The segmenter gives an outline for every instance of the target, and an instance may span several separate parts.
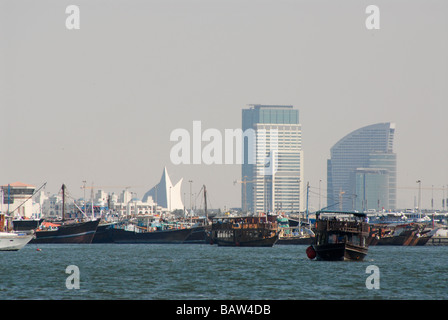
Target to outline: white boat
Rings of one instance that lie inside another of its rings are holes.
[[[5,203],[4,194],[5,190],[3,187],[2,197],[1,199],[2,203],[8,204],[7,211],[5,212],[0,212],[0,251],[17,251],[21,249],[32,240],[35,236],[35,230],[24,230],[26,231],[15,230],[13,225],[14,215],[14,211],[18,210],[26,201],[30,200],[37,191],[32,195],[26,199],[12,211],[9,210],[10,204],[14,203],[14,196],[11,200],[10,185],[8,185],[8,197]],[[46,184],[45,182],[38,190],[42,189]],[[22,191],[17,194],[22,195]]]
[[[34,233],[15,232],[0,232],[0,251],[16,251],[21,249],[22,248],[29,242],[33,239],[34,235]]]

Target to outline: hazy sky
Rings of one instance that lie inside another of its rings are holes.
[[[448,1],[393,1],[203,0],[43,1],[0,0],[0,124],[1,136],[0,185],[20,181],[38,186],[48,181],[46,190],[55,194],[63,182],[73,194],[82,197],[82,181],[99,186],[128,186],[141,197],[159,180],[166,165],[173,181],[184,178],[183,192],[189,193],[188,180],[193,180],[194,193],[205,183],[213,207],[240,206],[240,185],[232,182],[241,178],[241,165],[173,165],[170,160],[170,150],[176,144],[170,141],[170,133],[179,127],[191,131],[193,120],[202,120],[202,128],[232,129],[241,127],[241,109],[250,104],[287,104],[299,109],[305,161],[305,178],[312,186],[311,207],[317,207],[317,190],[322,179],[322,190],[326,189],[326,162],[332,146],[345,135],[363,126],[380,122],[396,122],[395,150],[398,158],[398,206],[410,208],[414,205],[418,178],[423,182],[423,207],[430,208],[431,186],[434,185],[435,208],[441,208],[442,186],[448,187],[448,151],[446,145],[448,134]],[[380,8],[380,30],[367,30],[365,8],[372,3]],[[73,4],[80,7],[80,30],[66,29],[66,7]],[[105,188],[107,192],[121,189]]]

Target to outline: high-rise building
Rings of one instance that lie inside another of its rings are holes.
[[[255,213],[284,211],[282,212],[297,212],[304,209],[304,204],[301,198],[303,182],[303,155],[301,137],[301,128],[298,111],[291,106],[277,105],[251,105],[249,109],[242,109],[242,129],[245,133],[244,144],[244,159],[242,167],[242,210]],[[254,134],[247,134],[249,130]]]
[[[350,133],[337,142],[330,150],[331,157],[327,162],[327,205],[329,209],[356,210],[360,211],[372,209],[380,209],[392,210],[396,209],[396,155],[393,151],[395,128],[395,123],[378,123],[361,128]]]

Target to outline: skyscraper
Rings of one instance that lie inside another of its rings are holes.
[[[395,128],[395,123],[378,123],[361,128],[350,133],[337,142],[331,149],[331,157],[327,162],[327,206],[331,209],[353,210],[384,209],[396,210],[396,155],[393,151]]]
[[[256,213],[281,211],[288,212],[296,212],[303,209],[303,202],[301,198],[303,181],[303,155],[301,139],[301,128],[298,111],[291,106],[277,105],[251,105],[250,109],[242,109],[242,127],[243,131],[253,130],[252,140],[248,134],[244,140],[244,161],[242,167],[242,210]],[[250,157],[251,149],[255,157]]]

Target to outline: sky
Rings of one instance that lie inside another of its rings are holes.
[[[241,192],[241,166],[237,164],[173,164],[169,153],[176,143],[169,139],[173,131],[182,127],[192,133],[193,121],[201,121],[202,130],[212,128],[220,130],[241,128],[241,110],[249,104],[292,105],[299,110],[304,154],[304,177],[310,184],[310,208],[317,208],[319,184],[324,195],[326,187],[326,163],[332,146],[347,134],[361,127],[380,122],[396,122],[395,150],[397,154],[398,186],[398,208],[413,208],[418,190],[417,180],[422,180],[422,207],[430,208],[430,198],[434,197],[434,209],[440,208],[443,194],[448,197],[448,151],[446,146],[448,114],[448,2],[443,0],[375,1],[223,0],[32,1],[0,0],[0,130],[2,141],[0,148],[0,185],[19,181],[39,186],[46,182],[46,192],[57,193],[64,182],[72,195],[83,197],[82,181],[108,192],[118,192],[127,187],[140,198],[158,182],[166,166],[173,182],[184,179],[183,192],[189,194],[189,180],[193,181],[193,194],[206,184],[212,208],[241,207]],[[380,10],[380,29],[366,29],[366,6],[375,4]],[[68,5],[78,5],[81,28],[70,30],[66,27]]]

